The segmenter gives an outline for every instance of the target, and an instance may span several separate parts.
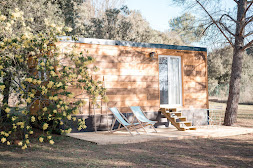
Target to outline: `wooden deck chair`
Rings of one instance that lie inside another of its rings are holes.
[[[147,132],[144,127],[150,125],[155,131],[156,133],[157,131],[154,126],[155,123],[157,123],[157,121],[152,121],[147,118],[145,114],[140,107],[141,106],[130,106],[130,108],[138,121],[141,125],[145,132],[147,133]]]
[[[112,125],[111,129],[111,133],[115,124],[116,120],[119,122],[119,125],[117,130],[120,130],[125,128],[129,133],[133,136],[133,135],[130,130],[132,127],[139,135],[139,133],[136,128],[136,127],[140,127],[140,124],[138,123],[130,123],[124,115],[115,107],[111,108],[108,109],[112,112],[115,117],[115,118]],[[121,124],[124,127],[120,128]]]

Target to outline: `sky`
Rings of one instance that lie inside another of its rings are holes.
[[[144,18],[149,22],[152,28],[160,31],[164,31],[169,29],[169,20],[181,15],[185,12],[183,8],[184,7],[177,6],[172,4],[172,0],[125,0],[125,4],[129,7],[130,10],[139,10]],[[228,11],[229,10],[233,10],[235,3],[233,0],[221,0],[221,4],[224,10]],[[191,44],[193,46],[203,47],[207,47],[206,44],[202,44],[201,42],[196,42]],[[191,13],[196,15],[198,14],[196,13]]]
[[[125,0],[125,4],[129,7],[130,10],[139,10],[145,19],[149,22],[151,27],[157,30],[163,31],[169,29],[169,20],[174,18],[183,14],[184,12],[183,8],[172,4],[172,0]],[[227,7],[225,8],[231,8],[235,5],[233,0],[222,0],[222,5]]]
[[[176,5],[172,5],[170,0],[126,0],[125,3],[131,10],[139,10],[145,19],[149,22],[151,27],[157,30],[163,31],[169,29],[169,20],[182,14],[182,9],[179,7],[174,6]]]

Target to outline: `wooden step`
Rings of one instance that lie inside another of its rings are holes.
[[[177,117],[172,116],[174,117],[170,117],[175,119],[178,120],[179,119],[181,121],[187,121],[187,118],[183,116],[181,117],[179,117],[175,116]]]
[[[180,122],[175,122],[180,125],[185,124],[183,125],[190,127],[188,126],[192,126],[192,123],[189,121],[184,121]]]
[[[175,108],[166,108],[166,111],[173,112],[177,112],[177,109]]]
[[[195,126],[191,126],[189,127],[181,127],[182,129],[187,130],[196,130],[196,127]]]
[[[197,130],[195,129],[197,128],[192,126],[192,122],[189,121],[188,122],[186,117],[182,116],[182,112],[178,112],[174,109],[170,109],[170,110],[163,108],[162,107],[159,111],[174,125],[177,129],[181,131],[190,130]]]
[[[182,113],[180,112],[165,112],[168,114],[173,115],[173,114],[179,117],[183,116],[182,115]]]

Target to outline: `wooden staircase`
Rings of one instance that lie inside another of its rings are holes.
[[[182,112],[177,112],[177,109],[175,108],[168,109],[166,108],[160,108],[159,112],[160,111],[174,126],[180,131],[191,130],[196,130],[196,127],[192,126],[192,122],[189,121],[188,122],[186,117],[182,116]]]

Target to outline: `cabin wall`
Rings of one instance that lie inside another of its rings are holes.
[[[144,48],[120,46],[100,45],[80,43],[60,42],[57,45],[63,53],[70,52],[73,45],[76,45],[76,51],[86,53],[96,59],[95,65],[101,69],[97,73],[92,73],[92,77],[102,81],[104,77],[104,84],[107,89],[107,94],[109,101],[107,104],[108,107],[116,107],[123,113],[129,113],[130,111],[129,106],[141,106],[145,112],[156,112],[160,109],[159,92],[159,78],[158,55],[164,55],[179,56],[181,57],[182,77],[182,88],[183,108],[208,108],[207,67],[206,52],[200,51],[191,51],[166,49]],[[93,114],[92,108],[90,107],[89,102],[81,109],[80,114]],[[102,103],[102,108],[96,109],[96,114],[106,114],[106,105]],[[153,60],[149,55],[150,52],[157,52]],[[80,90],[72,89],[72,93],[76,94],[80,93]],[[88,102],[87,95],[83,95],[78,98],[86,98],[87,102]]]

